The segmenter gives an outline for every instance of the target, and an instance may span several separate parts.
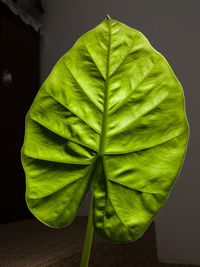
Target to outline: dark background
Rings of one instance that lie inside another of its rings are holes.
[[[200,264],[200,193],[199,149],[200,125],[200,87],[199,83],[200,71],[200,0],[170,0],[166,1],[154,0],[150,1],[144,0],[131,1],[97,0],[72,1],[60,0],[43,0],[45,14],[42,15],[34,9],[25,0],[18,3],[40,20],[44,26],[41,31],[40,40],[40,71],[39,86],[44,81],[59,58],[70,49],[78,38],[87,31],[93,28],[104,20],[107,14],[112,18],[140,31],[147,37],[153,47],[164,55],[181,83],[184,90],[186,105],[186,110],[190,127],[190,137],[186,157],[180,174],[171,191],[170,197],[163,208],[158,213],[155,220],[159,260],[166,262],[177,263]],[[1,180],[1,205],[2,209],[9,205],[18,213],[19,208],[17,204],[18,198],[23,200],[24,175],[11,177],[3,164]],[[39,88],[36,84],[33,88],[29,83],[26,88],[27,98],[23,111],[18,113],[21,121],[25,111]],[[9,120],[11,126],[15,119],[12,110],[12,117],[8,107],[9,102],[5,95],[1,93],[1,103],[4,103],[4,107],[1,111],[2,123],[5,113],[10,115]],[[8,145],[9,139],[13,147],[15,132],[14,127],[9,136],[2,135],[1,142]],[[84,216],[88,213],[90,198],[89,194],[81,207],[79,214]],[[7,157],[10,170],[12,169],[12,161],[19,164],[19,157],[16,162],[10,153]],[[21,134],[23,127],[21,123],[16,128]],[[31,75],[32,64],[27,63],[27,68]],[[20,140],[15,142],[18,149],[22,145]],[[15,179],[15,186],[13,186],[13,179]],[[22,93],[18,92],[18,96]]]
[[[27,208],[24,200],[25,188],[25,179],[20,157],[20,152],[24,136],[24,123],[25,115],[28,110],[39,87],[39,71],[40,67],[39,60],[39,35],[33,29],[22,22],[19,17],[14,15],[4,4],[0,3],[0,88],[1,92],[0,111],[1,116],[0,123],[1,157],[0,194],[0,223],[26,218],[31,216]]]

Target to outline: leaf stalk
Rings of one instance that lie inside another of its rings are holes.
[[[90,255],[91,245],[92,245],[93,233],[93,192],[92,190],[92,195],[91,200],[89,213],[87,227],[85,237],[84,244],[82,252],[82,256],[81,260],[80,267],[88,267]]]

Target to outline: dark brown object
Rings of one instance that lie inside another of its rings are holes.
[[[0,5],[0,81],[1,99],[0,112],[1,116],[0,125],[1,155],[0,174],[0,223],[24,218],[31,216],[25,204],[25,176],[21,165],[20,152],[24,136],[24,132],[25,116],[39,88],[39,35],[29,26],[23,23],[18,16],[14,15],[2,2]]]
[[[1,246],[0,249],[0,266],[7,267],[79,267],[80,263],[83,244],[87,221],[87,217],[77,217],[73,223],[67,227],[59,229],[50,228],[44,225],[35,219],[31,219],[17,222],[0,225]],[[111,242],[100,239],[94,231],[89,267],[147,267],[168,266],[187,267],[191,266],[195,267],[195,265],[176,265],[159,263],[157,258],[154,221],[149,227],[141,238],[133,242],[121,244],[111,243]]]

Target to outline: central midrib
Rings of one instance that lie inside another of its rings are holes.
[[[102,122],[102,126],[100,140],[99,149],[98,153],[101,157],[104,153],[105,147],[105,143],[107,127],[107,117],[108,99],[108,95],[109,77],[109,70],[110,52],[111,35],[110,22],[110,18],[107,18],[107,20],[109,28],[109,35],[108,46],[107,63],[107,71],[105,85],[104,103],[104,108]]]

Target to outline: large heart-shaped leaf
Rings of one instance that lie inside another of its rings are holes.
[[[25,141],[22,150],[22,161],[26,176],[26,202],[32,213],[44,224],[54,227],[64,227],[73,221],[87,192],[92,189],[94,193],[93,208],[93,222],[95,230],[102,238],[117,242],[131,241],[140,237],[168,198],[170,190],[180,172],[187,146],[189,130],[185,109],[183,89],[164,57],[154,49],[140,32],[114,20],[108,18],[99,25],[79,38],[71,50],[61,57],[40,89],[26,117]]]

